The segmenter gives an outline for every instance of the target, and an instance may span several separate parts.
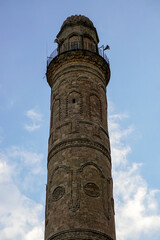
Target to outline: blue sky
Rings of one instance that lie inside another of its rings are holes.
[[[30,0],[26,1],[14,0],[0,0],[0,25],[1,29],[0,60],[0,72],[1,76],[0,87],[0,197],[0,239],[6,240],[17,239],[32,240],[43,239],[46,173],[47,145],[49,130],[50,89],[45,78],[47,56],[56,48],[54,40],[63,22],[69,15],[82,14],[90,18],[97,29],[100,41],[99,45],[108,44],[111,48],[106,52],[110,60],[111,72],[111,79],[107,89],[109,105],[109,121],[113,166],[114,188],[116,212],[117,240],[139,240],[160,239],[160,179],[159,175],[160,163],[159,159],[160,133],[159,123],[160,119],[160,36],[160,0],[115,0],[111,1],[107,0],[56,1],[52,0]]]

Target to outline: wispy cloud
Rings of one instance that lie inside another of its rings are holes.
[[[36,131],[35,130],[40,128],[40,124],[42,121],[42,115],[34,110],[35,109],[31,109],[26,112],[26,116],[29,118],[30,122],[29,124],[25,124],[25,129],[30,132]]]
[[[6,150],[8,158],[13,161],[18,165],[24,168],[26,169],[24,170],[29,170],[31,174],[42,174],[44,171],[42,167],[42,164],[43,154],[37,153],[30,151],[24,149],[24,148],[16,146],[13,146]]]
[[[126,147],[123,143],[124,138],[127,138],[134,130],[133,126],[130,126],[126,129],[122,129],[120,124],[118,123],[125,118],[128,118],[128,115],[123,113],[124,114],[116,114],[112,113],[109,117],[109,122],[110,140],[112,148],[112,155],[114,167],[118,167],[119,165],[123,163],[123,164],[127,162],[127,155],[131,152],[131,148],[128,144]]]
[[[121,128],[121,121],[128,116],[125,114],[115,114],[112,112],[109,118],[109,126],[111,143],[112,157],[113,167],[114,189],[115,202],[116,214],[116,221],[117,239],[120,240],[133,240],[151,239],[158,240],[160,235],[160,210],[158,204],[158,197],[160,197],[160,189],[150,189],[147,183],[143,177],[140,173],[141,164],[134,162],[130,163],[128,154],[131,153],[132,148],[129,144],[127,145],[124,143],[126,139],[135,129],[131,126],[125,129]]]
[[[29,166],[32,167],[36,165],[38,161],[37,159],[38,154],[33,153],[25,151],[21,151],[20,148],[15,148],[15,147],[0,153],[0,215],[0,239],[7,240],[15,239],[20,240],[22,239],[27,240],[34,240],[38,239],[43,240],[43,224],[43,206],[41,203],[37,203],[33,200],[25,195],[20,186],[16,183],[20,180],[19,176],[22,171],[24,179],[28,173],[29,169],[24,171],[25,166]],[[30,157],[35,160],[28,162]],[[39,178],[41,177],[41,173],[39,171]],[[20,184],[23,184],[23,178],[22,180]],[[29,186],[32,183],[28,183]]]

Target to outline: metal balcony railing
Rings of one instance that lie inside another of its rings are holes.
[[[54,58],[58,55],[59,55],[57,49],[55,49],[51,54],[48,58],[47,56],[47,67],[53,59]],[[104,58],[109,65],[109,60],[107,56],[101,48],[98,48],[98,52],[100,56]],[[74,49],[70,49],[68,51],[72,50]],[[64,52],[67,51],[66,49]],[[78,49],[77,47],[76,49]],[[87,50],[86,48],[85,50]]]
[[[58,52],[56,48],[51,54],[48,58],[47,56],[47,67],[53,59],[54,58],[58,55]]]
[[[109,60],[107,56],[104,52],[105,51],[100,48],[98,48],[99,55],[103,57],[109,65]]]

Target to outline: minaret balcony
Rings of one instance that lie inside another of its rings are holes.
[[[58,48],[55,49],[47,59],[47,66],[49,66],[50,62],[57,56],[63,53],[70,51],[75,51],[79,49],[82,50],[86,50],[94,53],[99,55],[105,59],[105,60],[109,65],[109,60],[106,54],[105,54],[103,49],[99,48],[98,49],[98,53],[97,53],[95,48],[93,44],[89,43],[88,44],[86,43],[83,48],[80,48],[79,43],[78,41],[73,41],[75,42],[71,42],[68,46],[68,44],[63,44],[63,47],[61,51],[58,50]]]

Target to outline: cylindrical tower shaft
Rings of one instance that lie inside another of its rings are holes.
[[[106,88],[109,81],[110,75],[109,63],[102,57],[99,54],[97,45],[99,40],[96,29],[88,18],[81,16],[70,16],[63,24],[56,40],[58,44],[58,52],[57,56],[50,60],[47,69],[47,80],[51,88],[51,112],[50,131],[48,155],[48,174],[46,198],[45,240],[78,239],[102,239],[115,240],[114,209],[113,193],[112,192],[113,187],[111,173],[111,167],[110,146],[107,123],[107,111]]]

